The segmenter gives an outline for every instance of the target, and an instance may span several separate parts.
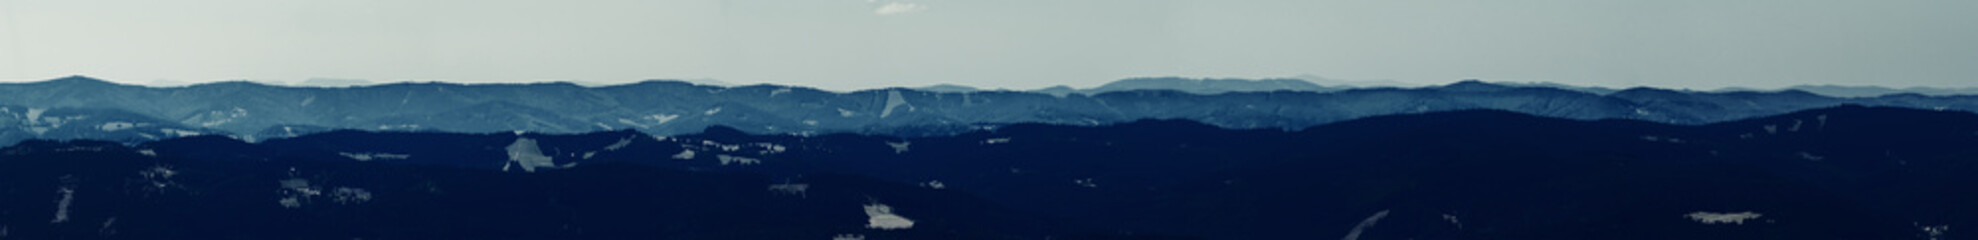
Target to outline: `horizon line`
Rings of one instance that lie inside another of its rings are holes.
[[[119,85],[155,88],[175,88],[237,83],[244,83],[275,87],[306,88],[353,88],[398,85],[427,84],[445,84],[469,86],[484,85],[544,85],[567,84],[585,88],[604,88],[658,82],[673,82],[701,86],[725,88],[735,88],[763,86],[801,88],[830,92],[853,92],[896,89],[934,91],[929,88],[953,86],[969,88],[965,92],[1035,92],[1069,87],[1072,91],[1090,91],[1123,81],[1142,79],[1175,79],[1201,81],[1214,80],[1257,82],[1284,80],[1298,81],[1322,87],[1343,90],[1390,88],[1411,89],[1443,87],[1472,82],[1478,82],[1510,87],[1532,87],[1562,89],[1575,88],[1614,91],[1640,88],[1700,92],[1779,92],[1811,87],[1867,88],[1907,92],[1918,90],[1961,91],[1978,91],[1978,87],[1909,86],[1901,87],[1874,85],[1804,84],[1770,88],[1736,86],[1707,89],[1665,87],[1642,85],[1623,87],[1572,84],[1547,81],[1498,81],[1479,79],[1461,79],[1439,84],[1425,84],[1387,80],[1335,80],[1309,75],[1261,78],[1160,76],[1119,78],[1092,87],[1078,87],[1062,84],[1030,89],[988,88],[956,83],[941,83],[922,86],[892,86],[849,89],[833,89],[806,85],[779,83],[732,83],[711,79],[654,78],[633,81],[608,83],[578,80],[550,80],[507,82],[479,82],[436,80],[406,80],[377,82],[366,79],[342,78],[310,78],[295,82],[272,80],[235,79],[182,83],[176,82],[162,83],[157,81],[146,83],[125,82],[83,75],[71,75],[38,80],[0,79],[0,84],[34,84],[81,78]],[[359,83],[345,84],[303,84],[312,80],[355,81]],[[1320,78],[1330,83],[1313,82],[1311,78]]]

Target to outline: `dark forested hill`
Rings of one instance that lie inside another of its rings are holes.
[[[1015,124],[945,136],[905,137],[845,134],[757,135],[727,127],[711,127],[696,135],[658,136],[627,130],[571,135],[516,133],[469,134],[337,131],[251,143],[220,136],[190,137],[131,145],[96,141],[29,141],[0,151],[0,238],[388,239],[481,238],[570,239],[1448,239],[1953,239],[1978,221],[1978,149],[1978,116],[1967,112],[1843,106],[1695,126],[1631,120],[1574,120],[1495,110],[1457,111],[1362,118],[1297,130],[1232,130],[1190,121],[1154,120],[1095,126]]]

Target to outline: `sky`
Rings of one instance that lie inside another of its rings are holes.
[[[1804,84],[1954,87],[1978,87],[1978,28],[1970,14],[1978,11],[1978,1],[1957,0],[1217,0],[311,0],[0,0],[0,81],[19,82],[83,75],[124,83],[190,83],[235,80],[298,82],[311,78],[360,79],[376,82],[438,81],[470,83],[560,81],[619,83],[653,79],[708,79],[737,84],[771,83],[843,90],[950,83],[987,88],[1034,89],[1057,85],[1089,87],[1128,77],[1270,78],[1312,75],[1349,80],[1389,80],[1419,84],[1440,84],[1466,79],[1620,87],[1643,86],[1698,89],[1730,87],[1773,88]]]

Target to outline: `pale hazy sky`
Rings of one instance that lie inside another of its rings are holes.
[[[646,79],[714,79],[734,83],[778,83],[844,89],[953,83],[992,88],[1029,89],[1061,84],[1085,88],[1124,77],[1161,76],[1261,78],[1313,74],[1340,79],[1388,79],[1416,83],[1442,83],[1471,78],[1498,81],[1542,81],[1601,86],[1647,86],[1707,89],[1730,86],[1769,88],[1800,84],[1978,87],[1978,1],[1966,0],[1363,0],[603,0],[597,1],[419,0],[0,0],[0,81],[34,81],[79,74],[121,82],[251,80],[295,82],[310,78],[340,78],[379,81],[519,82],[553,80],[628,82]]]

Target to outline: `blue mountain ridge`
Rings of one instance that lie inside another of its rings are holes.
[[[28,139],[97,139],[142,141],[188,135],[223,135],[252,142],[336,129],[397,131],[582,133],[594,131],[630,129],[653,135],[689,134],[713,125],[728,125],[747,133],[807,135],[857,133],[909,136],[939,136],[1010,124],[1035,123],[1091,126],[1148,119],[1185,119],[1227,128],[1252,129],[1296,129],[1371,116],[1476,109],[1492,109],[1571,119],[1629,119],[1678,124],[1705,124],[1848,104],[1962,111],[1978,111],[1978,97],[1903,94],[1848,98],[1823,96],[1802,91],[1756,92],[1706,92],[1634,88],[1603,94],[1547,87],[1529,87],[1470,81],[1423,88],[1364,88],[1300,91],[1232,91],[1206,95],[1158,88],[1160,82],[1187,81],[1235,86],[1240,80],[1143,79],[1121,82],[1122,90],[1088,94],[1064,91],[1061,95],[1015,91],[942,92],[898,88],[835,92],[800,87],[765,85],[721,87],[674,81],[651,81],[589,88],[568,83],[500,84],[401,83],[340,88],[285,87],[243,82],[226,82],[164,88],[122,85],[84,77],[73,77],[33,83],[0,84],[0,145]],[[119,128],[123,125],[140,125],[152,128]]]

